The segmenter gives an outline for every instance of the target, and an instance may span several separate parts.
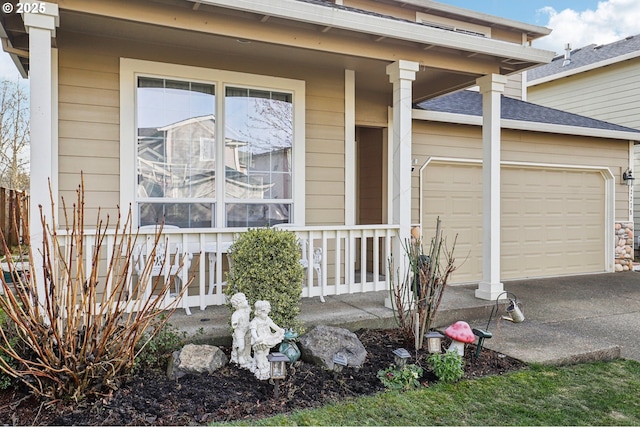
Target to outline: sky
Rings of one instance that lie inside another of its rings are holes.
[[[443,3],[518,21],[549,28],[553,30],[550,35],[534,42],[534,47],[562,53],[566,43],[570,43],[573,49],[593,44],[607,44],[631,35],[640,34],[640,0],[474,0],[437,0]],[[0,79],[16,80],[20,77],[8,54],[0,50]]]
[[[478,0],[436,0],[442,3],[535,25],[546,27],[553,30],[551,34],[534,42],[533,46],[559,53],[563,53],[565,44],[570,43],[572,48],[576,49],[591,44],[607,44],[622,39],[627,36],[640,34],[640,0]]]

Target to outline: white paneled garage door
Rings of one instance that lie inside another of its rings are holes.
[[[502,166],[502,194],[501,277],[505,279],[599,272],[605,272],[605,182],[600,172],[590,171]],[[449,244],[457,232],[458,238],[455,254],[458,263],[464,262],[452,278],[456,282],[480,281],[482,277],[482,189],[481,168],[480,164],[440,163],[432,162],[425,170],[423,177],[423,237],[430,238],[433,234],[436,216],[441,216]]]

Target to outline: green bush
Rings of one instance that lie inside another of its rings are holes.
[[[410,364],[400,368],[396,367],[395,365],[383,370],[378,371],[377,376],[386,388],[397,390],[407,390],[417,388],[420,386],[420,379],[423,372],[422,368],[414,364]]]
[[[294,232],[269,228],[250,229],[235,241],[230,250],[231,266],[227,278],[227,286],[224,291],[228,298],[238,292],[243,292],[252,308],[257,300],[266,300],[270,302],[272,309],[270,316],[275,323],[281,327],[301,330],[297,318],[300,310],[299,303],[302,290],[303,269],[299,262],[300,258],[300,247]]]
[[[460,379],[464,376],[463,363],[462,357],[455,350],[447,351],[445,354],[435,353],[429,356],[427,360],[437,378],[442,382],[447,383],[453,383]]]
[[[174,350],[178,350],[184,344],[187,335],[185,331],[180,332],[176,327],[166,322],[159,331],[152,338],[141,340],[146,343],[143,348],[139,352],[135,360],[135,368],[139,371],[150,369],[156,369],[165,370],[169,359]]]

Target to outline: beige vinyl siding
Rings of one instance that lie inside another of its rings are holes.
[[[509,161],[556,164],[561,165],[577,165],[595,167],[609,167],[614,176],[618,176],[628,165],[628,145],[626,141],[565,135],[550,134],[539,132],[528,132],[502,129],[502,161]],[[413,146],[413,157],[418,159],[421,166],[428,157],[447,157],[471,159],[482,159],[481,126],[473,126],[414,121]],[[623,219],[628,217],[628,200],[625,187],[616,184],[615,219]],[[412,176],[412,222],[419,222],[418,213],[418,195],[419,175],[416,171]]]
[[[66,200],[74,194],[80,182],[79,173],[84,170],[87,192],[86,208],[95,212],[100,207],[113,213],[119,202],[119,57],[170,62],[165,49],[160,55],[156,46],[61,32],[58,36],[59,61],[59,190]],[[195,50],[174,50],[174,63],[299,79],[306,81],[306,183],[307,225],[344,224],[344,70],[295,67],[286,67],[279,63],[261,63],[259,67],[238,57],[221,58]],[[386,112],[386,104],[376,110]]]
[[[640,129],[640,58],[630,60],[585,72],[538,85],[528,86],[528,101],[543,105],[634,128]]]
[[[344,224],[344,179],[345,175],[344,166],[345,162],[344,157],[344,71],[338,72],[329,72],[325,70],[319,70],[308,75],[306,90],[306,200],[307,207],[306,214],[307,225],[333,224]]]
[[[64,199],[67,205],[76,200],[76,190],[80,184],[80,172],[84,174],[85,198],[85,216],[94,220],[97,216],[99,206],[104,214],[114,215],[119,201],[119,115],[118,100],[119,94],[118,57],[97,54],[88,47],[84,49],[59,49],[59,71],[58,104],[59,108],[58,163],[58,181],[60,197]],[[58,212],[59,218],[62,218],[62,212]]]

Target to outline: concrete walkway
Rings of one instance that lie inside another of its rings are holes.
[[[559,364],[622,357],[640,361],[640,272],[625,272],[505,282],[505,290],[516,295],[525,316],[525,322],[515,324],[499,318],[504,312],[505,303],[500,304],[498,313],[487,327],[494,337],[485,341],[485,347],[530,363]],[[302,300],[300,317],[308,329],[317,324],[335,325],[354,330],[361,328],[387,328],[396,326],[393,311],[384,306],[388,291],[363,294],[327,296],[324,304],[317,298],[306,298]],[[465,320],[473,327],[485,329],[495,302],[477,299],[474,295],[475,286],[451,286],[446,290],[435,320],[435,327],[441,330],[457,320]],[[183,310],[176,310],[169,323],[192,335],[196,334],[197,340],[218,344],[230,344],[229,318],[231,313],[227,307],[217,306],[204,310],[192,309],[194,315],[186,316]]]

